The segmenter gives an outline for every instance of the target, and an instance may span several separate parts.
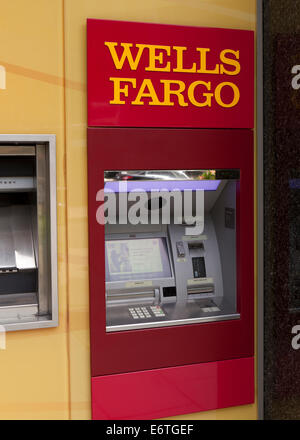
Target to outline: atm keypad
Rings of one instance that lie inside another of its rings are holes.
[[[151,316],[147,308],[145,307],[136,307],[134,308],[129,308],[129,311],[133,319],[140,319],[151,318]]]
[[[142,311],[144,314],[146,318],[150,318],[151,316],[146,307],[142,307]]]
[[[135,309],[134,308],[130,308],[129,311],[133,319],[137,319],[139,318]]]
[[[150,307],[152,311],[156,318],[157,317],[164,317],[166,316],[161,307],[159,306],[152,306]]]
[[[164,317],[165,315],[161,307],[157,306],[151,306],[150,308],[144,307],[133,307],[128,309],[133,319],[147,319],[153,317],[153,315],[156,317]]]

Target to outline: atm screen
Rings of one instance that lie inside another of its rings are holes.
[[[171,271],[166,239],[164,238],[146,238],[148,239],[116,240],[106,241],[106,281],[121,281],[142,280],[171,277]]]

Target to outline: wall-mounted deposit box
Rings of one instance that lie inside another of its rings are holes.
[[[6,330],[30,329],[57,325],[56,237],[56,205],[55,136],[11,136],[1,135],[0,140],[0,325],[4,326]]]

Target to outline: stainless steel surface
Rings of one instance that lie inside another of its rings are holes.
[[[38,230],[38,265],[39,269],[38,274],[38,283],[39,289],[38,293],[39,301],[39,314],[42,315],[48,314],[49,310],[49,305],[51,286],[49,275],[51,273],[49,241],[49,237],[50,227],[49,222],[50,212],[49,182],[48,165],[48,161],[46,149],[44,145],[37,145],[36,152],[37,186],[37,208]]]
[[[117,303],[120,304],[124,304],[132,302],[136,303],[137,302],[141,303],[144,302],[154,302],[155,299],[158,295],[158,289],[154,289],[151,291],[127,292],[108,292],[107,295],[107,304],[108,308],[109,306]]]
[[[1,207],[0,210],[0,271],[3,272],[16,269],[16,263],[15,258],[13,237],[12,233],[10,220],[11,220],[11,207]]]
[[[37,298],[37,294],[34,292],[32,293],[22,293],[14,294],[0,295],[0,308],[3,307],[17,306],[28,305],[33,305],[37,306],[38,302]]]
[[[19,205],[19,206],[0,207],[0,272],[6,272],[12,270],[33,270],[37,267],[34,253],[32,231],[31,210],[30,206]]]
[[[24,319],[34,319],[37,314],[38,310],[38,305],[22,305],[22,306],[0,307],[0,319],[2,324],[0,324],[5,326],[5,323],[22,321]]]
[[[12,331],[31,330],[45,328],[50,328],[55,327],[58,325],[52,320],[51,315],[40,317],[32,310],[33,313],[28,316],[19,317],[16,321],[15,317],[5,319],[1,319],[2,324],[7,332]]]
[[[49,139],[48,150],[49,176],[49,183],[50,205],[49,209],[50,221],[50,244],[49,244],[51,252],[50,262],[51,268],[51,286],[50,286],[52,294],[51,299],[49,306],[49,311],[51,314],[53,324],[56,326],[58,325],[58,305],[57,274],[57,221],[56,198],[56,150],[55,137],[53,136]]]
[[[240,319],[240,314],[233,311],[231,307],[223,300],[222,304],[217,306],[213,301],[205,300],[182,304],[165,304],[160,306],[165,315],[160,317],[155,316],[151,311],[150,307],[147,307],[148,311],[151,316],[150,318],[140,318],[135,320],[131,315],[129,309],[132,306],[112,307],[107,309],[107,322],[106,331],[111,332],[159,327],[165,327],[200,323],[222,321],[236,319]],[[220,310],[210,312],[204,310],[211,308]]]
[[[16,268],[21,271],[26,270],[32,270],[37,268],[36,258],[35,256],[33,244],[32,223],[32,210],[31,206],[17,205],[19,206],[11,206],[11,227],[13,235],[15,258],[16,264]]]
[[[21,294],[4,295],[0,295],[0,318],[2,323],[17,319],[18,321],[30,318],[34,319],[38,312],[38,304],[37,297],[36,293],[19,293]]]
[[[113,170],[105,171],[104,176],[104,181],[107,182],[111,181],[142,180],[154,181],[156,180],[163,181],[167,180],[172,181],[176,181],[199,180],[204,178],[215,179],[219,180],[219,177],[215,175],[223,170],[207,170],[201,169],[203,170],[125,170]],[[239,179],[239,174],[237,170],[230,170],[230,174],[227,174],[227,178],[223,175],[222,179]]]
[[[35,178],[31,177],[9,177],[1,176],[0,179],[0,192],[10,192],[19,190],[20,191],[28,191],[35,190],[36,186]]]
[[[190,178],[185,171],[179,170],[158,170],[154,171],[148,170],[143,171],[139,170],[132,170],[130,171],[109,171],[105,172],[105,181],[118,180],[122,181],[123,180],[173,180],[188,180],[192,179]],[[202,174],[200,170],[198,174]]]
[[[35,156],[35,147],[33,146],[18,146],[4,145],[0,145],[0,156]]]
[[[200,287],[201,286],[197,287],[192,287],[187,289],[187,294],[190,295],[200,294],[207,293],[213,293],[214,291],[214,286],[206,286]]]
[[[47,219],[41,215],[40,220],[44,221],[38,225],[36,212],[33,211],[31,206],[32,230],[33,228],[32,241],[33,251],[37,261],[37,256],[40,251],[40,243],[38,243],[38,238],[37,229],[47,236],[48,265],[44,265],[44,272],[47,276],[47,281],[48,289],[47,293],[48,309],[42,316],[39,315],[38,298],[37,293],[33,293],[29,294],[20,292],[17,297],[15,294],[7,295],[0,295],[0,324],[5,326],[6,331],[11,331],[54,327],[58,325],[57,271],[57,227],[56,223],[57,219],[56,214],[56,156],[55,135],[0,135],[0,155],[7,156],[35,156],[38,144],[45,150],[46,160],[45,170],[47,176],[44,188],[48,193],[48,199],[44,198],[42,202],[48,205],[47,212]],[[23,252],[16,256],[20,267],[24,267],[28,266],[28,260],[23,259]],[[0,254],[2,254],[1,250],[2,240],[0,240]],[[22,189],[29,190],[24,184]],[[22,188],[14,188],[21,192]],[[0,189],[0,193],[7,192]],[[34,181],[34,191],[36,185]],[[19,244],[20,249],[23,244]],[[7,305],[10,300],[11,304]],[[42,175],[42,171],[38,174]]]

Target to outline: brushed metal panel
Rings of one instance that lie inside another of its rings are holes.
[[[31,216],[31,206],[15,205],[17,206],[0,207],[0,271],[6,272],[12,270],[32,270],[37,268],[33,245],[32,225]]]
[[[20,270],[31,270],[37,267],[33,244],[32,224],[31,211],[31,207],[29,206],[16,205],[11,208],[11,222],[14,242],[15,252],[16,267]]]
[[[11,177],[1,176],[0,179],[0,191],[3,192],[10,192],[19,190],[20,191],[27,191],[34,190],[36,187],[36,182],[34,177],[25,177],[27,176],[22,177],[16,176],[18,177]]]
[[[8,271],[16,269],[16,265],[14,248],[14,244],[12,232],[11,227],[11,207],[0,207],[0,271]]]
[[[24,146],[4,145],[0,145],[0,155],[3,156],[35,156],[35,147],[33,146]]]
[[[14,294],[0,295],[0,309],[4,307],[14,307],[32,305],[38,306],[37,294],[35,293],[17,293],[19,294]]]

